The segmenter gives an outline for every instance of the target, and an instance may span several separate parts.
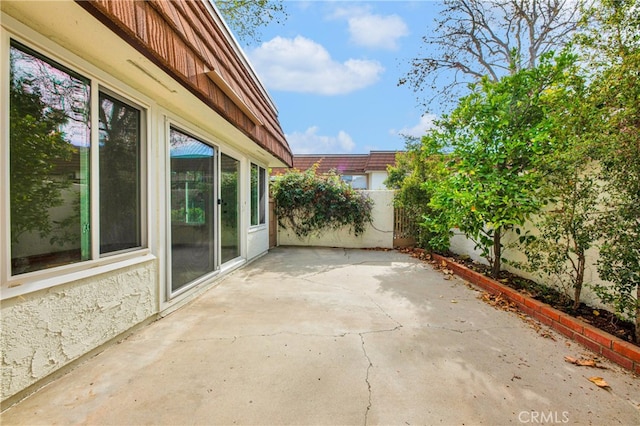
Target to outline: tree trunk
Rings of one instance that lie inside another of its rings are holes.
[[[583,286],[584,276],[586,261],[586,257],[584,252],[578,253],[578,265],[577,272],[574,283],[574,302],[573,307],[574,311],[578,309],[580,304],[581,291]]]
[[[492,276],[494,279],[498,279],[501,268],[501,228],[497,228],[494,232],[493,241],[493,248],[494,256],[492,268]]]

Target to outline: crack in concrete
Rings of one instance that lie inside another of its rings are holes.
[[[364,356],[368,363],[366,374],[365,381],[367,385],[368,393],[368,404],[365,411],[364,420],[364,426],[367,426],[368,422],[368,415],[372,405],[371,394],[372,396],[372,389],[371,384],[369,380],[369,376],[370,370],[373,365],[368,355],[366,350],[364,337],[363,333],[359,333],[361,341],[361,344]]]
[[[388,318],[392,321],[397,324],[397,327],[390,331],[394,331],[397,329],[402,327],[403,326],[400,322],[395,319],[387,312],[377,303],[375,302],[371,296],[367,294],[367,296],[376,307]]]
[[[364,337],[366,334],[383,333],[393,332],[398,330],[403,327],[401,324],[394,320],[398,325],[392,329],[378,330],[357,333],[360,337],[362,350],[366,360],[368,364],[366,371],[365,381],[367,385],[368,395],[368,403],[365,411],[364,420],[364,426],[367,426],[368,422],[368,415],[371,409],[372,405],[372,388],[371,383],[369,379],[370,371],[373,366],[373,364],[366,350],[365,341]]]

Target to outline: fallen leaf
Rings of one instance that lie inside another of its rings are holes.
[[[444,260],[442,260],[441,263],[442,267],[446,267],[447,266],[447,262]]]
[[[584,366],[596,368],[606,369],[607,368],[599,365],[598,365],[596,361],[592,359],[580,359],[574,358],[570,356],[565,356],[564,358],[566,362],[568,362],[578,366]]]
[[[453,299],[452,301],[451,299],[451,303],[458,303],[458,301]]]
[[[599,387],[604,388],[609,388],[609,386],[607,382],[601,377],[593,376],[594,377],[590,377],[588,380],[595,384]]]

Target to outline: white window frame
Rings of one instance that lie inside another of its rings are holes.
[[[217,182],[219,179],[219,168],[220,144],[213,138],[194,129],[194,127],[172,114],[167,113],[165,117],[164,132],[166,142],[165,147],[165,156],[166,160],[164,177],[165,199],[165,234],[164,239],[166,246],[165,282],[163,300],[165,305],[179,301],[192,290],[220,274],[221,267],[220,263],[219,248],[220,217],[217,202],[215,208],[214,233],[216,241],[215,245],[216,249],[214,270],[198,278],[175,291],[172,290],[171,273],[172,261],[171,206],[171,168],[170,145],[170,131],[173,129],[192,137],[214,149],[216,159],[214,161],[215,167],[214,174]],[[219,181],[214,187],[214,199],[219,199]]]
[[[261,228],[267,226],[268,218],[268,201],[269,197],[268,192],[268,178],[267,169],[259,164],[252,161],[250,162],[249,177],[249,200],[250,198],[249,213],[250,217],[249,222],[251,228]],[[254,166],[257,167],[258,175],[258,183],[257,200],[254,200],[252,192],[253,189],[251,180]],[[253,211],[254,201],[258,210],[258,223],[253,225]],[[261,204],[260,202],[260,192],[261,188],[264,192],[264,198]],[[260,211],[261,206],[264,211],[264,216],[261,222]],[[261,170],[263,171],[264,179],[261,186],[260,178],[261,174]]]
[[[0,59],[0,93],[3,107],[0,119],[0,126],[3,130],[0,136],[1,147],[0,158],[2,172],[2,181],[7,183],[0,185],[0,195],[3,202],[0,211],[1,226],[0,233],[0,242],[3,254],[0,260],[0,278],[2,282],[0,296],[3,300],[134,265],[155,259],[149,248],[150,225],[149,218],[150,213],[148,196],[150,181],[147,159],[151,158],[149,138],[152,112],[152,102],[140,95],[136,91],[48,39],[2,13],[2,26],[0,30],[0,40],[2,55]],[[85,77],[90,80],[91,106],[91,169],[90,191],[91,213],[91,259],[70,264],[11,276],[11,250],[9,214],[10,209],[9,172],[9,79],[10,71],[9,50],[11,39],[31,49],[41,55]],[[141,112],[141,213],[141,247],[122,252],[99,254],[99,218],[98,127],[98,105],[100,92],[116,97]]]

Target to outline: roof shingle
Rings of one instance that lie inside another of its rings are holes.
[[[355,174],[365,174],[370,171],[386,171],[388,165],[395,165],[395,158],[398,151],[372,151],[368,154],[302,154],[293,156],[293,168],[301,171],[305,171],[311,168],[314,164],[319,163],[317,173],[326,173],[331,170],[335,170],[340,174],[344,175]],[[288,169],[284,168],[273,168],[271,174],[284,174]]]

